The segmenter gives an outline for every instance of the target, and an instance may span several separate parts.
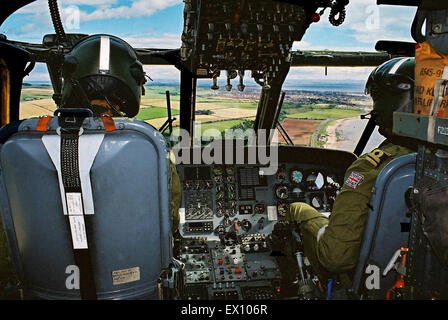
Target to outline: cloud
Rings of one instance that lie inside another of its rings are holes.
[[[42,0],[38,0],[25,6],[18,10],[15,14],[30,14],[28,13],[35,14],[49,11],[48,6],[48,1]]]
[[[416,11],[415,7],[394,6],[382,5],[380,6],[376,5],[376,0],[358,0],[351,1],[347,7],[347,13],[345,22],[341,26],[337,27],[332,26],[328,21],[329,10],[327,10],[318,24],[311,25],[311,28],[319,28],[323,29],[330,28],[338,28],[339,31],[352,38],[361,44],[374,44],[380,39],[385,40],[412,41],[410,33],[411,24]]]
[[[81,12],[81,17],[82,21],[100,20],[115,19],[124,18],[126,19],[150,16],[156,12],[181,3],[184,2],[181,0],[138,0],[133,2],[131,6],[120,6],[118,7],[104,6],[90,13]],[[72,0],[75,1],[84,1],[82,0]]]
[[[297,41],[293,43],[292,49],[293,51],[302,50],[306,51],[307,50],[315,50],[319,51],[323,50],[340,51],[354,51],[358,52],[359,51],[374,52],[373,48],[371,45],[367,45],[363,46],[362,45],[356,46],[331,46],[318,44],[318,45],[312,43],[307,41]]]
[[[180,48],[181,44],[181,34],[165,33],[161,34],[163,35],[157,36],[140,36],[136,35],[126,36],[121,37],[126,41],[132,46],[136,48],[158,48],[175,49]]]
[[[84,32],[78,27],[87,22],[105,20],[105,23],[113,24],[114,19],[127,19],[150,16],[158,11],[163,10],[174,5],[182,3],[182,0],[140,0],[132,1],[129,6],[119,4],[124,2],[118,0],[65,0],[59,2],[59,10],[64,27],[67,32]],[[18,10],[7,22],[3,24],[1,32],[6,33],[10,38],[23,41],[36,42],[40,42],[44,33],[54,33],[47,0],[38,0]],[[167,48],[175,48],[180,47],[180,34],[178,34],[179,44],[176,44],[176,40],[173,36],[169,35],[165,38],[149,38],[147,42],[150,45],[168,44]],[[134,39],[138,46],[149,46],[143,44],[143,40],[137,41],[137,35]],[[90,7],[90,11],[85,11],[86,7]],[[131,32],[139,31],[144,32],[141,30],[131,30]],[[122,30],[127,33],[130,30]]]
[[[387,6],[376,6],[376,0],[352,0],[348,6],[346,20],[342,26],[334,27],[328,21],[328,9],[319,23],[311,25],[310,29],[317,29],[324,33],[331,29],[341,33],[344,38],[349,37],[353,39],[350,44],[342,42],[336,46],[325,45],[318,37],[305,37],[306,41],[296,42],[293,46],[293,50],[322,50],[359,51],[372,51],[377,40],[384,39],[411,41],[410,32],[410,26],[415,12],[415,8]],[[183,0],[136,0],[126,5],[122,5],[120,0],[64,0],[59,2],[63,20],[65,22],[64,9],[71,5],[82,6],[89,6],[91,10],[87,11],[80,11],[81,23],[96,20],[109,20],[104,23],[113,23],[114,19],[129,19],[150,16],[156,12],[181,3]],[[26,34],[27,39],[35,35],[39,42],[44,30],[53,32],[50,19],[47,0],[39,0],[23,8],[16,13],[26,13],[30,18],[25,22],[15,26],[15,31],[21,36]],[[365,80],[372,68],[328,68],[328,76],[324,76],[324,68],[308,68],[300,67],[291,69],[288,79],[327,79],[331,80],[348,79]],[[180,34],[167,33],[150,35],[142,30],[122,30],[126,33],[119,35],[134,47],[173,48],[179,48],[181,44]],[[149,66],[144,68],[155,79],[179,79],[178,70],[170,66]],[[182,16],[176,16],[172,19],[182,19]],[[144,36],[138,36],[139,31]],[[163,26],[159,26],[162,31]]]
[[[117,2],[117,0],[64,0],[63,4],[61,1],[61,4],[68,5],[83,5],[94,6],[107,5],[116,4]]]
[[[155,81],[164,80],[168,79],[171,80],[179,80],[180,78],[180,71],[173,66],[149,65],[151,66],[144,66],[144,69],[147,74]],[[149,84],[152,82],[150,81],[147,83]]]
[[[337,80],[344,81],[340,79],[365,81],[368,77],[371,72],[374,68],[372,67],[333,67],[327,69],[327,75],[325,75],[325,69],[322,67],[294,67],[291,68],[287,78],[289,80]]]

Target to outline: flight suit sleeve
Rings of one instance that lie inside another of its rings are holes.
[[[171,186],[171,217],[172,233],[174,234],[178,230],[180,222],[179,210],[181,198],[181,193],[180,180],[177,171],[175,163],[175,159],[174,154],[170,151],[170,164],[171,178],[170,182]]]
[[[316,252],[319,263],[327,270],[333,273],[341,273],[346,272],[355,268],[358,260],[372,190],[379,172],[379,168],[373,165],[364,157],[356,160],[347,170],[344,179],[344,184],[334,203],[332,212],[330,216],[328,225],[323,233],[318,240]]]
[[[300,222],[300,228],[303,247],[305,255],[313,267],[314,271],[320,278],[324,278],[327,273],[321,266],[316,256],[317,248],[317,237],[325,229],[329,222],[328,218],[306,203],[301,202],[297,202],[291,204],[285,218],[288,221],[295,221]]]
[[[300,223],[302,227],[302,229],[306,229],[310,233],[317,236],[318,231],[328,224],[328,218],[306,203],[301,202],[297,202],[291,204],[285,218],[288,221],[296,221]]]

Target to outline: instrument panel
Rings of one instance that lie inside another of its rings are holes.
[[[306,202],[320,212],[330,212],[335,198],[341,186],[342,177],[340,172],[323,167],[306,165],[299,166],[295,164],[285,163],[279,165],[275,175],[264,175],[262,166],[252,165],[213,165],[177,166],[182,187],[182,198],[180,213],[182,226],[180,231],[182,236],[205,236],[216,241],[226,233],[231,231],[237,234],[270,233],[275,222],[284,219],[292,202]]]
[[[182,191],[180,213],[180,237],[176,237],[174,256],[184,264],[182,282],[181,298],[189,300],[235,300],[276,299],[289,298],[297,294],[297,283],[298,265],[293,254],[280,254],[293,240],[287,236],[289,228],[283,228],[290,205],[295,202],[305,202],[324,214],[331,212],[334,200],[340,189],[345,171],[354,159],[354,155],[346,152],[299,147],[283,147],[279,148],[275,174],[266,174],[267,170],[261,164],[215,164],[177,165]]]

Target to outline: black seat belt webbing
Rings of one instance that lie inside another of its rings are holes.
[[[97,297],[93,271],[92,262],[87,236],[88,217],[84,213],[81,184],[79,170],[79,155],[78,151],[79,137],[79,129],[67,129],[61,128],[61,170],[63,185],[64,185],[68,214],[67,219],[72,237],[74,260],[80,272],[80,288],[81,298],[87,300],[96,300]]]

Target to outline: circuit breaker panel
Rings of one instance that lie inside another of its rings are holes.
[[[282,2],[263,0],[230,1],[192,0],[185,3],[184,18],[184,27],[182,38],[181,59],[190,71],[200,77],[217,79],[222,69],[226,71],[229,82],[226,87],[229,91],[230,80],[240,76],[241,81],[238,90],[243,91],[242,79],[246,70],[251,70],[251,75],[257,82],[268,85],[276,76],[285,65],[289,66],[291,57],[290,52],[293,42],[301,39],[307,27],[306,23],[307,17],[305,9],[300,5]],[[212,89],[217,89],[216,81]]]

